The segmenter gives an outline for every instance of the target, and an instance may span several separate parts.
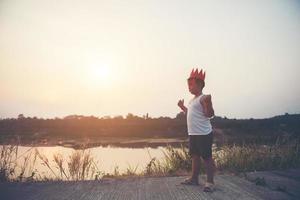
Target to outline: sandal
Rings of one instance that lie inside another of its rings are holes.
[[[214,190],[215,185],[212,183],[206,182],[203,190],[205,192],[213,192]]]
[[[181,184],[186,185],[199,185],[198,180],[190,178],[187,178],[189,179],[185,179],[182,183],[181,181]]]

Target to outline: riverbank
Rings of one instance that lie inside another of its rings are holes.
[[[102,146],[97,153],[97,148],[86,149],[84,148],[77,150],[71,148],[57,147],[41,148],[13,146],[0,146],[0,152],[2,156],[0,162],[0,175],[2,181],[21,181],[66,180],[96,180],[107,177],[136,176],[162,176],[179,175],[183,172],[187,172],[191,171],[191,159],[188,150],[184,145],[178,148],[168,145],[164,149],[158,148],[162,151],[160,156],[151,154],[147,148],[138,149],[126,148],[120,150],[118,155],[114,153],[117,148],[111,148],[104,151]],[[279,141],[272,145],[259,145],[255,144],[238,146],[239,145],[225,145],[220,148],[217,147],[213,148],[213,157],[219,171],[236,172],[242,172],[296,168],[300,167],[299,141],[295,140],[291,141]],[[148,158],[141,163],[128,162],[125,158],[139,157],[134,152],[140,150],[139,159]],[[118,162],[113,165],[113,169],[109,170],[104,164],[110,162],[110,158],[116,159],[121,158]],[[200,172],[204,172],[203,164],[202,162]],[[43,164],[43,169],[38,167]]]

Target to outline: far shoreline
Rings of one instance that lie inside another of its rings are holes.
[[[50,147],[59,146],[68,148],[79,149],[84,149],[98,147],[104,147],[127,148],[146,148],[148,147],[153,148],[157,148],[163,146],[167,146],[169,145],[173,147],[177,147],[186,146],[188,139],[186,138],[96,138],[98,139],[92,138],[85,138],[83,139],[56,139],[58,140],[50,139],[52,140],[42,139],[37,141],[29,142],[23,142],[25,141],[17,142],[10,142],[6,141],[4,142],[0,142],[1,145],[11,145],[29,147]]]

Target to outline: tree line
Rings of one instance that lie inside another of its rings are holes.
[[[69,138],[96,136],[125,137],[141,137],[145,138],[156,137],[161,137],[165,138],[172,137],[187,137],[186,117],[182,112],[177,114],[175,118],[165,117],[152,118],[147,114],[141,117],[135,115],[130,113],[125,117],[121,116],[109,117],[101,117],[77,115],[70,115],[63,118],[46,119],[34,117],[26,117],[21,113],[17,118],[10,118],[0,119],[0,142],[16,136],[29,139],[34,138],[53,137],[57,136]],[[275,136],[287,134],[297,137],[300,137],[300,114],[286,114],[264,119],[229,119],[225,117],[216,116],[211,120],[214,128],[221,129],[223,133],[229,136],[251,135],[252,136]]]

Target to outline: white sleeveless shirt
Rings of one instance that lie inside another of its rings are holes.
[[[202,106],[200,102],[201,97],[204,95],[202,93],[201,95],[191,100],[188,105],[187,116],[187,121],[188,135],[206,135],[212,132],[212,127],[210,121],[210,119],[204,115],[203,107]]]

